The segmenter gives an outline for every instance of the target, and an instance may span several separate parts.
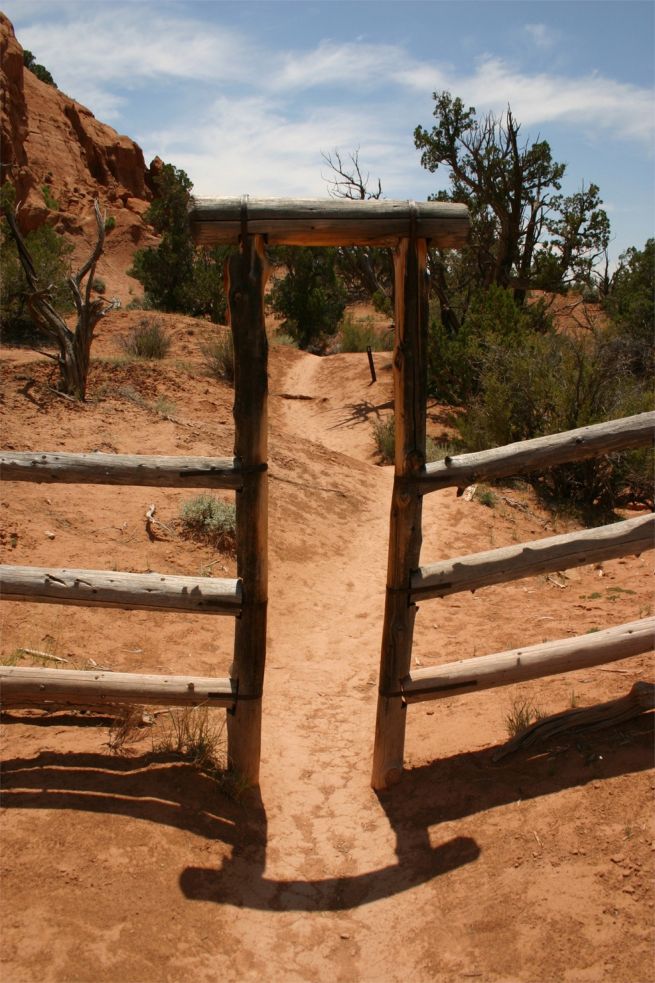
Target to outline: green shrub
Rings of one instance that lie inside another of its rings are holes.
[[[340,348],[342,352],[366,352],[368,347],[373,351],[389,351],[392,346],[392,340],[389,335],[385,336],[374,326],[373,319],[369,317],[362,320],[355,320],[347,315],[342,321],[340,327]]]
[[[98,293],[103,294],[106,292],[106,284],[102,279],[98,277],[94,277],[91,284],[93,290]]]
[[[572,429],[644,411],[652,404],[652,398],[641,381],[630,372],[629,359],[610,333],[605,332],[578,341],[561,335],[531,335],[512,345],[490,345],[480,359],[480,390],[458,423],[467,449],[475,451]],[[632,501],[648,504],[653,503],[652,450],[619,453],[564,465],[525,476],[541,495],[552,503],[577,511],[593,521]]]
[[[116,226],[116,220],[114,216],[106,216],[104,223],[104,228],[107,233],[113,230]]]
[[[234,549],[236,544],[236,506],[232,503],[225,502],[208,494],[201,494],[183,504],[180,515],[183,532],[191,538],[210,544],[221,550],[230,551]]]
[[[135,357],[147,359],[163,359],[170,349],[171,339],[159,319],[144,317],[128,334],[120,343],[127,354]]]
[[[377,312],[391,317],[393,314],[393,304],[391,299],[383,290],[378,290],[373,293],[371,300],[374,308]]]
[[[542,301],[519,307],[514,301],[512,291],[495,286],[475,293],[471,301],[466,319],[458,332],[452,333],[443,323],[437,309],[433,311],[428,342],[428,393],[441,401],[453,404],[465,403],[479,391],[481,370],[486,351],[491,347],[504,346],[512,347],[529,336],[551,333],[552,323]]]
[[[226,380],[232,384],[235,374],[235,362],[232,334],[228,331],[216,335],[208,342],[200,346],[207,363],[207,367],[209,374],[218,379]]]
[[[35,56],[29,49],[23,49],[23,63],[25,67],[43,82],[56,88],[57,87],[51,74],[44,66],[36,62]]]
[[[336,249],[300,247],[285,247],[278,250],[275,255],[276,261],[287,267],[287,275],[275,282],[270,294],[271,307],[276,314],[284,319],[282,327],[298,344],[300,348],[318,351],[323,348],[327,339],[336,333],[345,309],[347,297],[346,291],[336,272]]]
[[[41,189],[46,206],[51,210],[58,211],[60,206],[58,201],[54,197],[49,186],[46,183]]]
[[[277,330],[272,336],[270,340],[272,345],[276,345],[290,347],[297,347],[297,343],[287,332]]]
[[[373,435],[376,446],[383,463],[394,463],[395,457],[395,418],[393,415],[385,420],[378,420],[373,423]]]
[[[0,291],[0,335],[5,343],[22,344],[43,344],[43,337],[31,317],[27,303],[29,288],[18,255],[15,243],[6,223],[4,219],[0,223],[0,240],[2,248],[2,287]],[[24,236],[25,243],[32,258],[39,283],[48,285],[50,302],[57,310],[65,314],[73,309],[72,299],[67,280],[70,273],[70,256],[74,248],[49,225],[44,225]],[[2,186],[1,207],[13,208],[15,194],[9,181]]]

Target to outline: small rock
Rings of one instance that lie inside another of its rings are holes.
[[[611,857],[611,861],[616,864],[620,864],[620,863],[624,862],[624,856],[620,854],[617,854]]]
[[[346,933],[342,933],[341,932],[340,937],[342,940],[349,940],[350,938],[350,934]]]
[[[55,539],[55,533],[51,531],[46,531],[45,534],[46,538],[53,540]]]

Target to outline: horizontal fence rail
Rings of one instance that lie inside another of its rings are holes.
[[[197,244],[236,244],[245,235],[264,235],[270,245],[336,246],[361,245],[395,246],[401,238],[412,236],[433,240],[435,244],[445,248],[457,248],[465,244],[469,229],[469,216],[466,206],[452,203],[396,201],[366,201],[339,199],[306,200],[243,198],[198,199],[192,203],[189,214],[192,231]]]
[[[240,580],[166,575],[154,573],[141,574],[89,570],[0,565],[0,594],[4,599],[86,606],[99,606],[226,615],[239,616],[242,606],[242,588]]]
[[[230,707],[234,705],[238,697],[236,681],[225,678],[182,676],[170,676],[96,671],[15,667],[1,666],[0,671],[0,703],[3,708],[22,708],[43,706],[49,703],[64,707],[71,706],[99,707],[120,704],[140,704],[144,705]]]
[[[243,485],[242,472],[234,458],[223,458],[128,455],[97,453],[43,453],[6,451],[0,451],[0,477],[4,480],[38,482],[121,485],[226,489],[240,489]]]
[[[426,493],[448,487],[464,488],[476,481],[510,476],[537,470],[541,471],[558,464],[581,460],[608,453],[634,448],[652,446],[655,439],[655,412],[652,411],[595,425],[515,443],[479,452],[454,456],[426,465],[425,471],[417,478],[421,492]]]
[[[596,666],[648,652],[655,648],[655,616],[583,635],[451,663],[436,667],[413,670],[401,681],[398,693],[408,703],[440,699],[557,674]]]
[[[649,514],[637,518],[595,528],[455,558],[421,567],[412,575],[410,594],[413,600],[439,597],[531,576],[643,552],[655,548],[655,515]]]

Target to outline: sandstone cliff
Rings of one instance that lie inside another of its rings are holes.
[[[98,275],[106,281],[108,292],[116,293],[124,303],[141,292],[140,285],[124,275],[135,248],[153,241],[143,216],[152,197],[153,177],[161,163],[157,158],[147,167],[140,147],[132,140],[97,120],[91,111],[57,89],[41,81],[23,66],[23,50],[8,19],[0,11],[0,134],[2,153],[2,181],[9,180],[15,185],[19,203],[19,224],[25,233],[47,222],[70,238],[75,247],[75,259],[83,258],[94,236],[93,199],[97,196],[106,213],[113,218],[115,225],[108,234],[104,256],[98,268]]]

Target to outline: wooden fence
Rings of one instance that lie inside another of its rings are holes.
[[[655,617],[651,617],[576,638],[560,640],[429,668],[411,669],[412,636],[418,600],[433,598],[630,554],[638,554],[655,546],[655,516],[650,514],[598,528],[497,549],[420,566],[422,495],[446,487],[463,488],[475,481],[537,471],[554,465],[635,447],[652,446],[655,429],[655,412],[647,413],[472,454],[458,455],[425,465],[425,347],[428,327],[424,312],[423,281],[419,275],[410,285],[415,297],[405,303],[412,316],[410,324],[397,309],[397,327],[395,368],[396,448],[385,612],[372,781],[374,788],[382,789],[398,781],[403,769],[406,711],[409,703],[450,697],[600,664],[647,652],[655,647]]]
[[[189,213],[197,243],[240,245],[227,264],[228,306],[235,351],[235,450],[233,459],[48,453],[1,453],[0,464],[4,480],[234,489],[237,509],[237,580],[1,566],[0,587],[6,597],[32,601],[197,612],[235,616],[234,660],[228,678],[183,677],[2,667],[0,677],[4,706],[99,705],[115,702],[228,707],[228,758],[250,784],[258,783],[261,742],[261,714],[265,664],[268,577],[267,562],[267,342],[264,317],[265,244],[386,246],[392,249],[395,283],[395,474],[391,508],[387,584],[373,768],[373,787],[382,788],[398,779],[402,771],[407,703],[481,689],[630,656],[653,647],[653,618],[587,636],[412,672],[410,666],[416,601],[542,572],[641,551],[653,545],[653,517],[647,516],[602,529],[559,537],[420,567],[422,495],[447,486],[463,487],[475,480],[523,472],[652,442],[655,413],[425,465],[428,299],[427,246],[458,247],[465,242],[469,225],[466,207],[453,204],[375,201],[284,201],[245,198],[197,201]]]
[[[286,201],[240,198],[196,202],[190,212],[191,227],[198,244],[239,244],[239,250],[227,261],[228,307],[235,352],[235,450],[233,459],[90,454],[0,452],[3,480],[233,489],[236,493],[237,529],[237,580],[142,575],[85,570],[0,566],[0,590],[7,599],[229,615],[235,617],[234,659],[228,679],[1,667],[2,704],[6,707],[55,705],[95,706],[118,702],[187,706],[207,705],[228,707],[228,761],[251,784],[258,783],[261,742],[261,715],[266,651],[268,503],[267,470],[267,341],[264,316],[264,291],[267,273],[264,244],[321,245],[373,245],[390,247],[394,251],[397,281],[417,274],[416,251],[424,256],[428,239],[440,247],[461,247],[468,233],[467,208],[453,204],[376,201]],[[417,318],[410,301],[407,323]]]

